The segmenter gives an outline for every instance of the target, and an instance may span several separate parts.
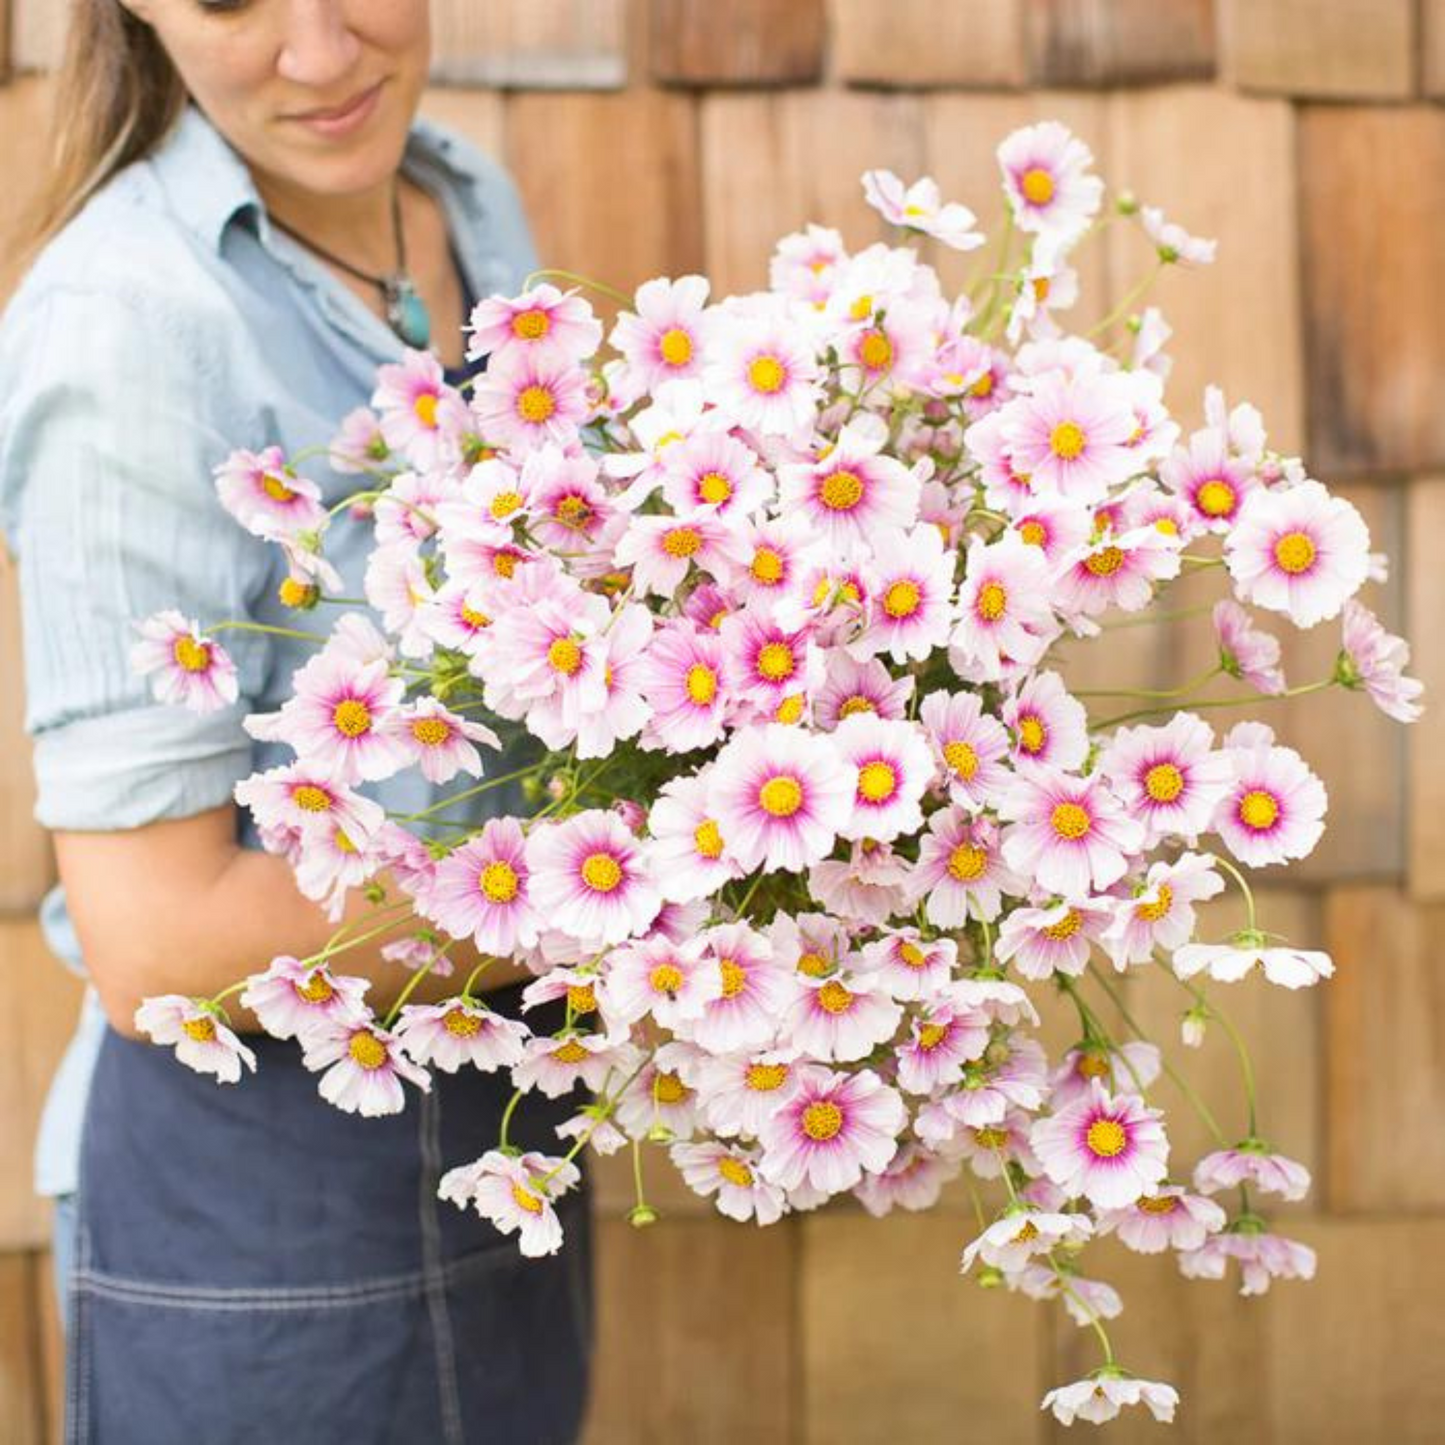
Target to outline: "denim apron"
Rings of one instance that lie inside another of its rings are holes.
[[[69,1282],[66,1416],[68,1445],[433,1445],[564,1445],[577,1437],[585,1401],[592,1311],[586,1190],[558,1204],[567,1242],[557,1256],[531,1261],[486,1221],[435,1198],[440,1174],[493,1146],[510,1087],[504,1074],[435,1074],[430,1095],[408,1087],[404,1113],[372,1120],[342,1113],[322,1101],[294,1043],[249,1037],[259,1069],[226,1087],[179,1064],[170,1051],[107,1030],[91,1087],[82,1144],[75,1264]],[[529,1095],[515,1112],[509,1133],[517,1146],[557,1154],[555,1128],[581,1101]],[[515,1016],[517,989],[495,995],[497,1008]]]

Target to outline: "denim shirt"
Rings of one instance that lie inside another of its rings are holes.
[[[219,634],[237,666],[241,697],[235,706],[204,716],[156,702],[129,663],[134,621],[171,606],[207,625],[229,618],[298,626],[276,597],[285,569],[278,549],[249,535],[222,510],[211,471],[235,447],[324,448],[299,470],[318,483],[329,506],[364,480],[334,474],[323,450],[344,414],[368,400],[378,364],[401,359],[402,342],[303,247],[270,225],[246,166],[198,110],[190,106],[157,152],[114,177],[42,252],[0,321],[0,530],[18,562],[26,680],[26,728],[33,738],[38,822],[54,830],[117,830],[197,814],[227,802],[238,779],[289,759],[289,749],[253,743],[241,727],[245,713],[277,708],[312,647],[299,640],[239,630]],[[500,166],[451,133],[418,120],[409,139],[402,169],[441,202],[468,292],[515,292],[537,261],[515,188]],[[72,1191],[89,1078],[105,1020],[89,988],[78,1029],[52,1085],[36,1146],[36,1188],[47,1195]],[[371,528],[343,514],[329,534],[327,550],[351,597],[360,596]],[[43,901],[40,920],[53,953],[82,975],[85,965],[58,886]],[[370,790],[388,808],[416,809],[433,795],[423,779],[408,773]],[[326,631],[341,609],[325,606],[308,628]],[[258,846],[250,816],[241,817],[238,839]]]

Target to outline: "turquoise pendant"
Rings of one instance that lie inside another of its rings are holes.
[[[388,279],[386,290],[387,316],[391,328],[406,345],[415,349],[424,349],[430,344],[431,326],[428,309],[409,278],[403,274]]]

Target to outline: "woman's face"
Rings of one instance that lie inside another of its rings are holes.
[[[431,53],[428,0],[123,0],[136,16],[152,26],[196,103],[256,173],[283,187],[327,195],[357,194],[383,183],[397,168],[428,72]]]

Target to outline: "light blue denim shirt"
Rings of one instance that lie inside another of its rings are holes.
[[[234,630],[221,637],[238,666],[238,705],[206,717],[155,702],[128,662],[135,620],[170,606],[207,624],[238,617],[295,626],[275,595],[285,569],[278,550],[247,534],[220,508],[211,471],[233,448],[279,444],[289,453],[329,441],[344,413],[368,401],[378,364],[401,357],[400,341],[301,245],[270,226],[246,166],[198,110],[191,106],[155,154],[118,174],[42,252],[0,321],[0,529],[19,564],[26,680],[26,727],[34,739],[38,821],[55,830],[115,830],[196,814],[227,802],[238,779],[289,758],[289,749],[254,744],[241,728],[245,713],[279,707],[308,643]],[[516,191],[503,169],[458,137],[418,120],[407,149],[403,170],[442,202],[459,264],[473,296],[515,291],[537,262]],[[50,1092],[36,1149],[36,1188],[47,1195],[73,1190],[87,1086],[105,1021],[89,989],[79,1025]],[[359,596],[371,529],[342,516],[327,544],[349,596]],[[46,897],[40,917],[53,952],[79,973],[85,968],[59,887]],[[424,806],[425,783],[410,774],[371,791],[389,807]],[[302,466],[332,504],[361,481],[333,474],[321,459]],[[239,837],[254,847],[255,833],[245,817]]]

